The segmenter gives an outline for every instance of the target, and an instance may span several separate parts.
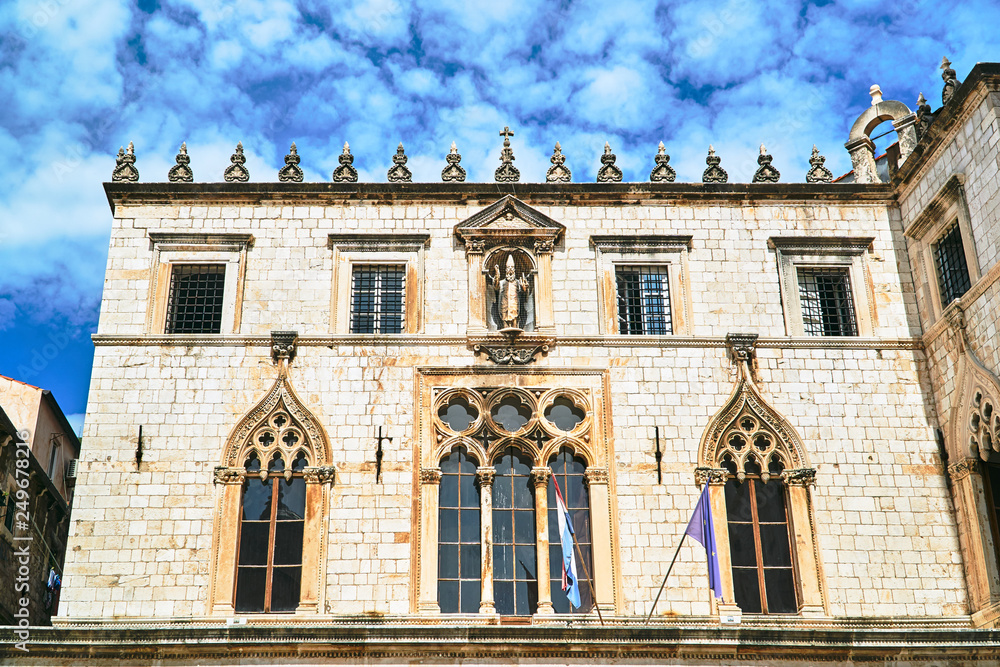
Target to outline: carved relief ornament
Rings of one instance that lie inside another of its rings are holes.
[[[954,397],[949,422],[950,456],[957,460],[978,457],[984,461],[988,459],[991,452],[1000,452],[1000,380],[976,355],[969,340],[965,315],[957,300],[946,309],[945,314],[957,343],[959,358]]]

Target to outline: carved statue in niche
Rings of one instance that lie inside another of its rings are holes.
[[[496,253],[491,266],[484,271],[486,279],[486,297],[487,317],[490,329],[510,334],[534,330],[534,310],[532,265],[530,259],[521,250]]]
[[[507,255],[505,277],[501,278],[499,264],[494,264],[492,279],[493,286],[497,291],[497,306],[499,315],[503,325],[503,330],[521,329],[520,324],[521,300],[530,297],[530,289],[528,281],[524,273],[517,277],[513,255]]]

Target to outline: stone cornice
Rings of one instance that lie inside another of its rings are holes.
[[[497,183],[332,183],[258,182],[236,183],[143,183],[112,182],[103,184],[112,213],[120,205],[219,205],[230,204],[253,205],[382,205],[420,202],[450,205],[486,206],[497,202]],[[630,182],[626,183],[517,183],[517,198],[526,204],[563,206],[572,205],[636,205],[652,203],[704,202],[740,205],[755,201],[830,202],[886,204],[893,201],[892,188],[886,184],[732,183],[723,184]]]
[[[1000,631],[971,629],[969,616],[946,619],[877,618],[860,620],[782,618],[778,620],[745,616],[740,627],[718,626],[718,619],[703,617],[662,617],[643,628],[641,617],[606,617],[604,628],[590,617],[553,615],[537,626],[502,626],[496,616],[488,619],[441,615],[432,618],[324,617],[307,622],[285,616],[278,618],[247,617],[247,624],[226,626],[223,619],[201,623],[165,619],[134,623],[60,623],[55,627],[31,628],[30,657],[76,661],[101,659],[143,664],[174,659],[230,661],[272,659],[366,658],[483,659],[567,658],[576,661],[636,659],[799,660],[806,654],[811,661],[926,660],[961,655],[963,660],[994,659],[1000,656]],[[0,634],[4,641],[0,657],[24,656],[15,649],[12,629],[4,629]]]
[[[215,347],[270,347],[271,336],[211,334],[141,335],[93,334],[91,338],[95,346],[119,346],[184,347],[198,346]],[[795,349],[922,349],[924,343],[920,337],[867,338],[853,337],[759,337],[756,348]],[[633,347],[685,348],[725,348],[725,336],[635,336],[607,335],[581,336],[557,336],[559,346],[570,346],[628,348]],[[412,334],[394,335],[377,335],[343,334],[344,335],[300,336],[296,341],[297,347],[438,345],[467,347],[472,339],[462,335],[445,336]],[[482,342],[492,342],[494,338],[482,337]]]
[[[978,299],[995,283],[1000,279],[1000,263],[995,263],[988,272],[959,299],[957,299],[959,310],[968,311]],[[946,314],[952,305],[948,304],[936,322],[927,328],[922,338],[924,346],[928,347],[943,333],[949,329],[949,323]]]
[[[875,237],[812,236],[773,236],[768,239],[768,247],[779,250],[787,254],[809,254],[814,255],[823,254],[846,255],[856,255],[864,253],[872,244]]]
[[[917,240],[921,240],[928,230],[938,222],[950,206],[957,200],[958,194],[965,183],[966,178],[964,173],[958,172],[951,176],[930,201],[924,209],[904,231],[904,235]]]
[[[174,232],[155,231],[147,233],[153,246],[161,250],[196,250],[200,251],[209,250],[215,250],[233,252],[239,252],[253,247],[255,240],[253,234],[243,233],[218,233]]]
[[[417,234],[380,234],[376,233],[368,234],[353,233],[355,234],[328,234],[328,248],[342,251],[397,252],[413,252],[430,245],[430,235],[425,233]]]
[[[613,251],[626,253],[642,253],[669,250],[690,250],[692,246],[693,236],[689,235],[592,235],[589,240],[592,246],[603,251]]]

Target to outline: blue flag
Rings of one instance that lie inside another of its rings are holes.
[[[722,599],[721,578],[709,497],[709,487],[706,483],[700,496],[685,533],[703,545],[706,549],[708,560],[708,571],[709,585],[717,599]]]
[[[562,550],[562,589],[565,593],[573,608],[580,608],[581,602],[576,566],[576,561],[573,548],[574,542],[572,522],[557,482],[554,478],[557,505],[557,518]]]

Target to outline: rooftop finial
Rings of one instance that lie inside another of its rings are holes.
[[[917,116],[916,131],[918,140],[924,135],[934,119],[934,115],[930,106],[921,91],[917,101]]]
[[[246,159],[243,148],[242,143],[238,142],[235,153],[231,157],[231,165],[227,167],[224,173],[224,180],[228,182],[247,182],[249,179],[249,171],[244,167]]]
[[[412,182],[412,172],[405,166],[408,160],[405,154],[402,142],[400,142],[396,152],[392,159],[394,164],[388,171],[387,178],[390,182]]]
[[[546,171],[546,182],[570,182],[572,178],[570,169],[564,166],[565,158],[561,151],[561,144],[557,141],[554,147],[554,152],[550,159],[552,166]]]
[[[289,152],[284,158],[285,166],[280,169],[278,173],[279,182],[301,182],[304,176],[303,171],[299,166],[300,159],[295,142],[292,141]]]
[[[495,180],[499,182],[518,182],[520,176],[519,171],[514,167],[512,163],[515,159],[513,152],[511,148],[509,138],[515,134],[506,125],[503,130],[499,134],[504,137],[503,148],[501,154],[501,166],[496,169],[495,174]]]
[[[873,84],[869,90],[869,94],[872,99],[871,106],[875,106],[883,101],[882,92],[878,84]]]
[[[957,78],[955,70],[951,67],[951,63],[947,57],[943,57],[941,67],[942,73],[941,75],[944,82],[944,86],[942,92],[942,104],[947,105],[954,95],[961,83]]]
[[[136,158],[133,143],[129,141],[127,152],[121,147],[119,151],[116,160],[116,166],[113,171],[112,176],[112,181],[119,182],[137,182],[139,178],[139,173],[136,167],[134,166]]]
[[[605,142],[604,153],[601,157],[602,166],[599,170],[597,176],[597,182],[620,182],[623,178],[623,174],[620,168],[616,167],[616,155],[611,152],[611,148],[609,142]]]
[[[345,141],[343,151],[339,158],[340,166],[333,171],[332,178],[333,182],[357,182],[358,178],[358,172],[352,165],[354,158],[350,151],[349,143]]]
[[[182,142],[178,153],[175,158],[176,164],[168,170],[168,181],[173,182],[193,182],[193,172],[189,166],[190,160],[186,147],[186,142]]]
[[[810,159],[811,168],[807,171],[806,180],[809,183],[828,183],[832,181],[833,176],[831,171],[824,166],[825,161],[825,157],[819,154],[818,149],[814,143],[812,151],[812,155]]]
[[[703,173],[703,182],[708,183],[724,183],[728,182],[728,174],[720,165],[722,159],[715,154],[714,147],[710,144],[708,155],[706,159],[707,168]]]
[[[765,144],[761,144],[760,149],[760,154],[757,160],[759,166],[752,179],[752,182],[770,182],[775,183],[779,181],[780,177],[780,172],[772,166],[772,156],[766,152]]]
[[[460,166],[461,156],[458,151],[456,143],[453,141],[451,145],[450,151],[446,157],[447,165],[441,172],[442,181],[449,182],[464,182],[466,178],[466,172],[464,168]]]
[[[666,152],[664,143],[661,140],[658,145],[658,151],[654,159],[656,165],[651,172],[650,177],[650,182],[673,182],[676,177],[676,172],[669,164],[670,157]]]

